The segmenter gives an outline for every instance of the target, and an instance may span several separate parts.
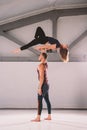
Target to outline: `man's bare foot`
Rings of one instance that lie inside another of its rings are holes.
[[[30,121],[32,122],[40,122],[40,119],[36,118],[32,120]]]
[[[44,120],[51,120],[51,117],[46,117],[48,118],[44,118]]]
[[[30,121],[34,122],[40,122],[40,115],[36,115],[38,116],[34,119]]]

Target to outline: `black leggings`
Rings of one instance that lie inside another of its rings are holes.
[[[48,42],[48,38],[46,37],[44,32],[41,27],[38,27],[35,34],[34,39],[35,40],[33,40],[29,43],[25,45],[20,48],[22,50],[28,49],[30,47],[40,44],[46,44],[44,43]]]
[[[48,113],[49,114],[51,114],[51,104],[49,100],[49,97],[48,92],[43,96],[44,95],[39,95],[38,93],[38,115],[41,115],[43,105],[42,103],[43,97],[47,105]]]
[[[48,40],[45,36],[44,38],[38,38],[33,40],[29,43],[25,45],[20,48],[22,50],[24,50],[36,45],[40,44],[44,44],[49,41]]]
[[[44,44],[48,42],[51,44],[56,44],[56,48],[59,48],[61,44],[60,43],[58,40],[51,37],[46,36],[44,32],[41,27],[38,27],[35,34],[34,39],[35,40],[33,40],[27,44],[25,45],[20,48],[22,50],[28,49],[30,47],[40,44]]]

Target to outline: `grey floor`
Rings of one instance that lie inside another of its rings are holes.
[[[77,110],[79,111],[75,110],[77,111],[73,110],[74,111],[65,110],[58,110],[54,111],[53,109],[52,114],[52,120],[50,121],[45,121],[44,118],[45,116],[46,118],[47,112],[45,109],[42,113],[41,122],[37,123],[33,122],[31,122],[31,118],[32,120],[36,115],[36,110],[0,110],[0,130],[87,130],[87,111],[83,111]]]

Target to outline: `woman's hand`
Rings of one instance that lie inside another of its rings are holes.
[[[42,91],[41,88],[38,88],[38,94],[41,95],[42,95]]]

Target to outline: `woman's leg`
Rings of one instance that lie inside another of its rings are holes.
[[[46,37],[45,33],[41,27],[38,27],[36,30],[35,36],[33,37],[37,38],[41,38]]]
[[[33,40],[29,43],[25,45],[20,48],[22,50],[24,50],[36,45],[40,44],[44,44],[48,41],[47,40],[44,36],[43,38],[38,38]]]
[[[23,50],[27,49],[38,44],[39,44],[39,39],[35,39],[33,40],[29,43],[21,47],[20,49]]]

